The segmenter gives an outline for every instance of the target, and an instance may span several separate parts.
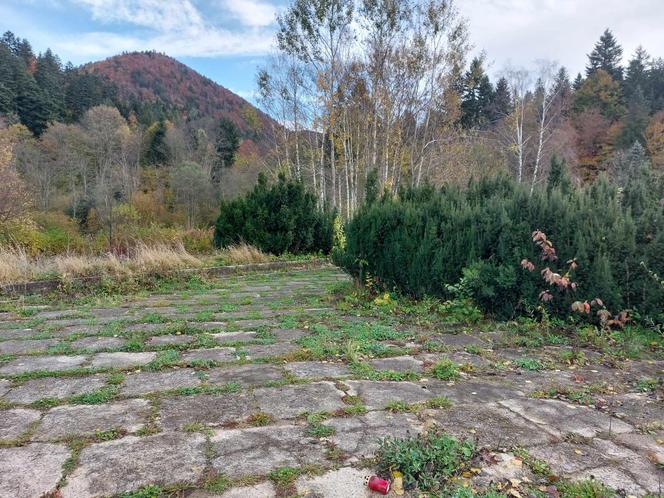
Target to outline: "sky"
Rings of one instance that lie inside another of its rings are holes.
[[[36,53],[50,48],[64,60],[77,65],[111,56],[123,51],[154,50],[170,55],[245,98],[253,100],[257,69],[274,50],[275,17],[288,5],[288,0],[0,0],[0,31],[9,30],[31,42]],[[537,59],[547,59],[566,66],[572,75],[583,70],[588,53],[606,27],[611,28],[624,49],[626,60],[640,44],[654,56],[664,56],[664,0],[456,0],[457,9],[468,20],[474,53],[484,52],[490,74],[496,77],[506,65],[533,68]]]

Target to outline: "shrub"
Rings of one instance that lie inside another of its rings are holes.
[[[402,190],[397,197],[386,195],[363,207],[346,226],[346,250],[334,252],[334,261],[363,282],[369,274],[373,282],[387,290],[396,290],[413,297],[431,296],[446,299],[455,296],[450,287],[462,281],[464,289],[483,311],[501,319],[508,319],[537,309],[540,304],[541,277],[538,272],[525,271],[518,265],[525,258],[533,262],[539,253],[533,245],[531,233],[539,229],[555,238],[558,251],[568,259],[575,259],[578,265],[575,275],[578,289],[547,304],[547,312],[554,316],[567,317],[576,296],[599,296],[610,310],[634,309],[642,316],[664,323],[664,289],[656,285],[644,267],[655,273],[664,274],[664,178],[657,180],[646,171],[632,177],[622,191],[602,177],[585,189],[575,189],[558,178],[547,188],[538,189],[531,195],[528,188],[506,177],[486,178],[471,182],[466,188],[450,185],[437,190],[430,186]]]
[[[328,254],[332,248],[334,211],[318,208],[315,196],[304,188],[303,184],[280,176],[276,184],[268,185],[265,175],[260,175],[254,190],[242,198],[222,203],[221,211],[216,223],[214,238],[214,242],[217,247],[223,247],[244,242],[254,245],[263,251],[278,255],[287,252],[293,254],[320,252]]]
[[[441,432],[431,432],[404,439],[387,437],[383,440],[377,454],[379,470],[386,474],[393,470],[398,470],[403,474],[404,482],[407,488],[417,486],[419,491],[428,492],[439,492],[455,476],[461,473],[469,464],[475,452],[475,447],[471,441],[462,442]]]

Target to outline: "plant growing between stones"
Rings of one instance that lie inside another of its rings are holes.
[[[544,232],[537,230],[532,233],[532,239],[534,243],[540,250],[540,258],[543,264],[550,263],[539,271],[548,288],[541,291],[538,296],[543,305],[554,300],[551,289],[557,290],[559,295],[564,295],[577,289],[577,283],[572,280],[572,274],[578,267],[576,258],[568,260],[565,269],[556,271],[550,267],[559,259],[553,243]],[[630,319],[628,312],[624,310],[614,317],[605,307],[602,299],[596,297],[589,301],[574,301],[571,305],[571,311],[582,314],[589,315],[593,308],[599,308],[596,313],[602,327],[606,329],[616,327],[622,328]],[[533,272],[536,268],[535,264],[525,258],[521,262],[521,267],[529,272]]]
[[[403,474],[405,487],[417,487],[418,491],[436,493],[444,490],[453,477],[461,474],[469,465],[475,453],[475,447],[472,441],[460,441],[441,432],[430,432],[415,437],[405,438],[394,438],[390,437],[383,439],[377,452],[378,470],[384,474],[388,474],[393,470],[398,470]]]
[[[438,379],[448,381],[459,379],[460,375],[457,365],[452,361],[448,359],[441,359],[432,366],[430,370],[433,376]]]

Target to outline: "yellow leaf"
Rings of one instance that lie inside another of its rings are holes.
[[[581,455],[584,453],[579,449],[575,449],[574,452],[579,455]]]

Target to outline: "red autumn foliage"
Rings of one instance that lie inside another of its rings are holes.
[[[134,52],[119,55],[86,65],[83,70],[104,77],[116,85],[119,98],[126,101],[151,102],[160,102],[168,108],[178,110],[183,117],[191,116],[193,112],[199,116],[207,116],[215,118],[226,117],[232,120],[246,136],[251,136],[253,129],[244,116],[248,107],[255,111],[261,130],[265,133],[258,133],[258,148],[264,150],[262,137],[271,131],[275,123],[270,117],[254,107],[246,100],[169,56],[154,52]],[[252,147],[249,143],[245,147]]]
[[[630,320],[628,312],[624,310],[614,317],[604,306],[603,301],[599,298],[595,298],[590,301],[575,301],[571,306],[572,311],[582,314],[589,315],[593,307],[600,308],[596,313],[600,321],[602,328],[622,327]],[[554,286],[561,292],[565,292],[569,290],[575,291],[578,285],[571,280],[571,274],[578,266],[576,259],[571,259],[566,262],[568,268],[564,274],[556,272],[547,266],[540,271],[542,277],[547,284]],[[558,259],[555,248],[544,232],[537,230],[532,233],[532,240],[541,250],[540,257],[542,261],[554,262]],[[547,289],[540,292],[538,299],[544,303],[552,301],[555,296]],[[525,257],[520,263],[522,268],[530,272],[534,271],[536,266]]]

